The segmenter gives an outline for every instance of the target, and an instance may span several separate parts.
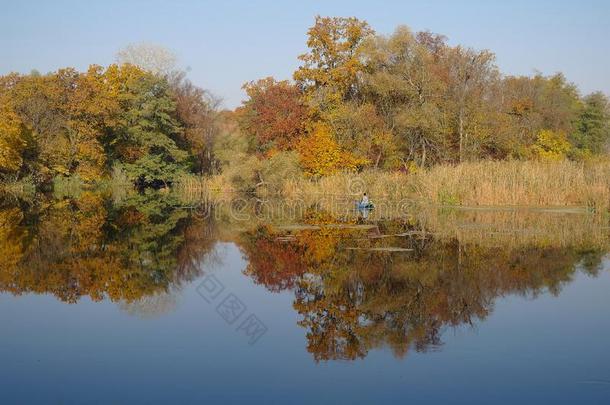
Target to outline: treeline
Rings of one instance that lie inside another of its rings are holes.
[[[246,84],[248,98],[236,113],[241,131],[248,140],[250,152],[269,157],[283,151],[297,151],[302,168],[311,175],[324,175],[339,170],[366,166],[394,170],[429,166],[440,163],[455,163],[480,159],[587,159],[607,152],[610,135],[608,98],[600,92],[581,97],[577,88],[560,74],[549,77],[537,74],[532,77],[503,76],[498,70],[491,52],[449,45],[444,36],[426,32],[413,32],[403,25],[388,36],[378,35],[363,21],[353,18],[332,18],[318,17],[308,33],[308,52],[300,56],[301,65],[294,73],[294,83],[268,78]]]
[[[167,53],[129,48],[121,54],[126,62],[104,68],[94,65],[84,74],[69,68],[45,75],[7,75],[0,78],[0,175],[31,178],[40,185],[58,176],[77,176],[89,182],[111,175],[141,185],[159,185],[173,182],[184,173],[215,174],[219,182],[238,189],[248,189],[296,176],[320,177],[340,171],[370,168],[409,172],[439,164],[451,164],[482,159],[587,160],[608,153],[610,137],[610,110],[608,98],[600,92],[584,96],[563,75],[505,76],[497,69],[492,52],[450,45],[444,36],[427,32],[415,32],[400,26],[389,36],[376,34],[366,22],[353,18],[317,17],[307,36],[308,52],[298,57],[301,63],[290,82],[267,78],[245,84],[247,99],[234,111],[217,111],[218,104],[209,93],[191,84],[182,73],[168,67]]]
[[[84,73],[70,68],[44,75],[35,72],[28,75],[10,74],[0,78],[0,173],[6,177],[27,178],[38,185],[43,185],[58,177],[77,176],[85,182],[95,182],[111,174],[139,185],[154,185],[173,181],[177,175],[186,171],[204,172],[208,170],[212,158],[210,151],[216,118],[214,104],[206,92],[194,86],[181,73],[159,74],[128,63],[106,67],[92,66]]]

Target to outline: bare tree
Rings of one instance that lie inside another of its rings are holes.
[[[177,57],[174,52],[162,46],[150,43],[143,42],[138,44],[130,44],[118,52],[116,56],[117,62],[121,64],[126,63],[132,64],[156,74],[164,76],[172,76],[176,70]]]

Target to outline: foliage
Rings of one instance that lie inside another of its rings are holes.
[[[175,74],[170,81],[171,94],[176,104],[175,110],[176,118],[182,126],[182,130],[177,135],[177,143],[181,148],[191,151],[194,171],[200,174],[209,173],[213,167],[213,144],[217,135],[219,118],[217,112],[220,101],[207,91],[194,85],[181,74]]]
[[[246,100],[234,111],[218,111],[220,100],[193,84],[177,69],[175,54],[153,44],[131,45],[118,54],[119,64],[103,67],[93,65],[84,73],[68,67],[48,74],[10,74],[0,77],[0,175],[32,179],[39,187],[62,177],[81,179],[86,185],[116,174],[140,187],[169,185],[194,173],[200,176],[211,175],[210,181],[189,182],[229,190],[282,192],[287,180],[299,182],[302,173],[315,178],[367,168],[408,173],[444,165],[483,160],[603,160],[610,150],[610,105],[607,97],[598,92],[583,97],[564,75],[503,76],[496,65],[493,52],[449,44],[446,37],[429,32],[414,32],[402,25],[389,35],[376,34],[367,22],[353,18],[317,16],[307,35],[307,51],[298,57],[300,64],[290,81],[270,77],[245,83]],[[454,196],[441,192],[442,198],[452,200]]]
[[[6,91],[0,90],[0,172],[9,173],[14,173],[19,171],[23,163],[22,154],[27,144],[22,132],[22,123],[17,113],[12,108],[9,97],[7,97]]]
[[[293,151],[289,152],[277,152],[267,160],[263,160],[260,170],[260,176],[267,191],[277,195],[282,192],[285,182],[302,178],[302,170],[299,161],[299,157],[297,153]]]
[[[610,144],[610,103],[605,95],[601,92],[597,92],[585,97],[583,101],[583,105],[577,120],[575,130],[572,134],[572,142],[576,148],[586,154],[601,154],[608,151]]]
[[[298,155],[293,151],[277,151],[265,158],[249,154],[249,148],[248,137],[236,126],[232,126],[218,141],[215,146],[214,152],[223,173],[214,179],[219,184],[214,187],[225,190],[256,191],[263,187],[267,192],[280,193],[285,181],[291,179],[297,179],[301,177],[301,170]]]
[[[577,89],[560,74],[548,77],[538,74],[531,77],[503,77],[495,66],[493,53],[460,46],[450,46],[444,36],[427,32],[414,33],[401,25],[390,36],[376,35],[366,22],[351,18],[316,17],[314,25],[308,32],[308,52],[299,57],[302,64],[294,73],[295,85],[268,78],[244,85],[248,97],[236,112],[246,149],[238,153],[247,155],[258,154],[265,160],[272,156],[275,150],[297,150],[304,172],[311,176],[325,176],[344,169],[351,170],[364,166],[408,172],[438,164],[487,159],[571,158],[580,160],[605,152],[608,139],[608,102],[600,95],[580,98]],[[251,164],[256,162],[242,157]]]
[[[237,111],[240,127],[243,131],[256,140],[256,152],[267,153],[274,150],[288,150],[294,147],[295,143],[304,132],[304,126],[306,119],[306,108],[302,100],[299,89],[287,81],[276,82],[272,77],[248,83],[243,87],[249,97]]]
[[[85,295],[95,300],[109,299],[113,301],[133,302],[151,295],[167,292],[169,288],[197,276],[200,272],[196,265],[213,246],[206,232],[210,230],[197,218],[188,219],[188,211],[174,208],[179,204],[172,196],[149,190],[144,193],[132,193],[118,203],[111,204],[100,194],[85,192],[67,199],[44,202],[32,211],[23,211],[19,208],[0,208],[0,278],[0,290],[15,293],[49,293],[66,302],[75,302]]]
[[[93,65],[85,72],[78,72],[70,67],[44,76],[38,74],[22,75],[12,74],[0,78],[0,173],[16,173],[20,176],[32,175],[40,185],[60,176],[70,177],[76,176],[86,182],[95,182],[110,174],[110,167],[120,166],[132,182],[143,185],[172,181],[180,173],[189,169],[189,158],[201,170],[204,153],[209,151],[213,135],[215,107],[202,90],[195,87],[181,76],[173,76],[171,84],[166,77],[154,74],[134,65],[110,65],[107,69]]]
[[[118,126],[106,137],[110,155],[118,159],[130,179],[138,184],[152,184],[156,181],[172,181],[180,171],[185,170],[188,153],[175,143],[181,129],[177,120],[172,116],[175,111],[175,103],[170,94],[170,88],[167,81],[130,65],[111,66],[109,73],[123,92],[119,98],[123,108],[118,117]]]
[[[302,166],[306,173],[311,176],[323,176],[332,174],[342,170],[354,170],[367,163],[367,160],[355,156],[342,148],[335,140],[332,135],[330,127],[324,124],[317,124],[309,135],[301,140],[297,148],[299,152]]]
[[[534,156],[539,159],[544,160],[556,161],[565,159],[571,149],[571,145],[568,141],[565,135],[559,132],[554,132],[550,130],[542,130],[539,134],[536,142],[531,149]]]
[[[102,144],[100,140],[104,126],[110,118],[116,105],[111,101],[109,93],[105,91],[101,68],[92,65],[87,73],[79,73],[72,69],[61,69],[53,74],[45,76],[34,75],[24,76],[13,75],[4,89],[21,124],[19,128],[21,138],[27,147],[22,149],[20,158],[24,163],[21,167],[21,173],[35,173],[43,180],[59,175],[79,174],[83,179],[92,180],[99,178],[103,172],[106,161]],[[6,125],[7,121],[3,119],[1,125]]]
[[[307,45],[310,51],[299,56],[299,60],[304,63],[294,72],[293,77],[304,93],[304,98],[308,105],[313,116],[323,119],[329,119],[343,102],[352,99],[357,94],[358,78],[364,67],[360,53],[360,46],[366,38],[374,33],[366,22],[355,18],[327,17],[316,16],[314,25],[308,30],[308,36]]]

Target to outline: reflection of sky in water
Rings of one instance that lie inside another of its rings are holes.
[[[437,351],[426,353],[410,351],[404,359],[395,358],[389,349],[372,349],[363,360],[315,363],[306,349],[306,331],[297,325],[299,317],[292,305],[294,298],[293,292],[271,293],[241,273],[247,265],[235,245],[226,243],[215,247],[220,260],[208,265],[210,272],[253,313],[267,325],[269,331],[253,346],[248,345],[246,337],[227,324],[197,292],[198,279],[171,295],[169,307],[153,308],[124,308],[108,301],[93,303],[84,296],[77,305],[63,304],[51,295],[0,295],[0,320],[4,328],[0,339],[0,378],[4,403],[37,401],[51,403],[99,402],[104,403],[223,402],[228,401],[294,403],[346,403],[451,401],[487,403],[499,401],[526,403],[554,402],[559,403],[610,401],[610,351],[607,346],[610,333],[610,261],[603,262],[605,270],[595,279],[578,271],[557,297],[545,293],[535,299],[512,295],[496,299],[492,314],[472,328],[444,329],[443,346]]]

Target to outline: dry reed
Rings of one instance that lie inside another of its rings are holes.
[[[550,163],[514,161],[484,161],[455,165],[441,165],[412,174],[393,173],[371,170],[360,173],[341,173],[316,180],[290,180],[284,186],[284,196],[307,199],[311,196],[348,196],[359,197],[366,191],[373,199],[408,199],[436,205],[475,206],[521,206],[525,207],[574,206],[594,208],[600,212],[607,211],[610,206],[610,162],[601,162],[586,164],[567,161]]]

